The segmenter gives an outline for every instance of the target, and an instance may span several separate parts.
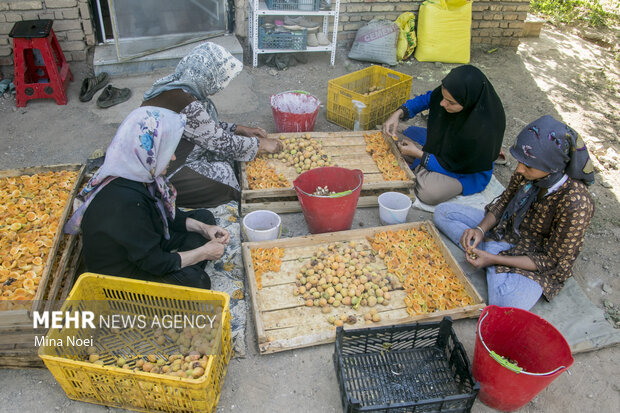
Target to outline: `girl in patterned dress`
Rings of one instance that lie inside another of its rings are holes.
[[[581,249],[586,231],[594,212],[594,203],[586,185],[593,183],[593,167],[585,144],[573,129],[549,116],[544,116],[525,127],[509,151],[519,163],[506,190],[483,211],[476,208],[450,203],[441,204],[435,210],[434,221],[438,228],[466,252],[466,260],[476,268],[486,268],[489,304],[514,307],[530,310],[542,295],[548,300],[553,298],[572,274],[572,267]]]
[[[240,187],[235,172],[235,161],[251,161],[259,152],[276,153],[282,149],[282,144],[276,139],[269,139],[264,129],[244,126],[220,121],[215,106],[209,97],[226,87],[232,79],[241,72],[243,65],[224,48],[211,42],[206,42],[196,47],[179,62],[173,74],[156,81],[150,90],[145,93],[142,106],[153,106],[162,107],[183,114],[188,118],[183,137],[175,153],[177,159],[170,165],[168,178],[178,191],[177,205],[189,208],[214,207],[230,201],[240,199]]]

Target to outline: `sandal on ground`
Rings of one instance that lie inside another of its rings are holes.
[[[83,80],[79,96],[79,100],[82,102],[86,102],[90,101],[96,92],[102,88],[106,86],[109,81],[109,73],[103,72],[95,77],[88,77]]]
[[[507,160],[505,155],[503,152],[503,150],[500,150],[500,153],[498,157],[495,162],[496,165],[505,165],[507,164]]]
[[[97,100],[97,106],[101,108],[107,108],[126,101],[131,97],[131,90],[127,88],[120,89],[112,86],[113,85],[108,85],[102,92]]]

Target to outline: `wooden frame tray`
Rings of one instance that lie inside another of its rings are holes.
[[[14,318],[14,323],[0,326],[0,367],[5,368],[44,367],[44,363],[38,356],[38,349],[34,344],[35,336],[43,336],[48,332],[44,328],[34,329],[32,321],[28,313]],[[52,311],[58,311],[72,288],[81,257],[81,241],[79,235],[64,235],[55,264],[47,284],[48,288],[41,302],[41,310]]]
[[[383,320],[371,326],[395,325],[421,320],[436,320],[448,315],[454,319],[479,316],[481,309],[485,307],[483,299],[468,279],[430,221],[423,221],[387,226],[361,229],[260,242],[248,242],[242,244],[242,252],[251,296],[259,350],[263,354],[333,342],[336,334],[335,328],[326,321],[327,315],[322,313],[319,307],[305,307],[301,300],[292,294],[296,281],[295,277],[303,263],[299,260],[309,258],[319,246],[331,243],[355,240],[359,244],[363,244],[370,248],[366,238],[382,231],[424,227],[432,237],[452,270],[463,284],[475,303],[464,307],[414,316],[409,316],[402,301],[406,294],[402,289],[391,291],[392,299],[388,306],[376,306]],[[280,271],[276,273],[269,272],[262,274],[262,289],[258,290],[250,252],[254,248],[272,248],[280,247],[285,249]],[[333,310],[331,315],[357,315],[358,319],[370,308],[365,307],[354,310],[346,305]],[[349,327],[358,328],[364,324],[358,323]]]
[[[43,365],[37,355],[37,350],[34,346],[34,335],[46,334],[44,330],[33,330],[32,311],[56,310],[57,304],[65,298],[70,290],[81,250],[81,244],[78,235],[66,235],[62,232],[64,223],[71,213],[74,199],[84,178],[85,166],[80,164],[60,164],[49,166],[39,166],[0,171],[0,178],[7,178],[16,176],[67,170],[79,172],[76,181],[72,188],[66,205],[63,210],[50,252],[45,263],[42,275],[34,299],[26,301],[16,309],[0,310],[0,367],[30,367]]]
[[[382,192],[391,191],[403,192],[413,197],[414,175],[398,150],[394,141],[388,137],[383,136],[399,165],[405,172],[408,179],[404,181],[385,181],[375,162],[366,151],[365,133],[371,134],[379,132],[375,131],[331,132],[306,132],[269,134],[270,138],[278,139],[282,136],[293,138],[309,135],[313,138],[322,140],[324,149],[332,158],[334,164],[338,166],[353,169],[361,169],[364,174],[364,181],[361,194],[358,203],[358,207],[370,207],[378,205],[377,198]],[[258,189],[250,189],[247,178],[246,163],[241,162],[241,210],[242,214],[261,209],[269,209],[277,213],[300,212],[301,207],[297,199],[296,193],[292,186],[288,188]],[[275,167],[277,174],[282,173],[291,184],[299,176],[292,167],[287,166],[279,160],[267,160],[269,164]]]

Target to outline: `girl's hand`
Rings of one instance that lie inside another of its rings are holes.
[[[467,228],[463,233],[460,240],[460,244],[465,251],[468,251],[469,249],[476,248],[482,241],[484,237],[481,231],[475,228]]]
[[[476,268],[484,268],[495,264],[495,259],[496,255],[476,248],[470,248],[466,250],[465,258],[470,264]]]
[[[383,124],[382,129],[383,133],[388,135],[388,136],[392,137],[396,136],[397,127],[398,127],[400,119],[402,115],[402,109],[398,109],[395,113],[390,116]]]
[[[397,145],[400,152],[405,156],[416,158],[421,158],[423,154],[423,151],[416,147],[414,143],[409,139],[404,139],[399,141]]]

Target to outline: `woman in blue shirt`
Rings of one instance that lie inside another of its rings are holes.
[[[383,125],[383,132],[394,137],[400,120],[407,120],[424,110],[429,109],[429,115],[427,129],[414,126],[408,128],[403,132],[409,139],[402,139],[398,145],[400,151],[410,163],[410,167],[416,175],[416,196],[423,202],[430,205],[435,205],[460,194],[468,195],[483,191],[492,177],[494,162],[500,152],[506,123],[503,106],[491,83],[479,69],[469,64],[454,69],[442,80],[442,84],[434,90],[409,100],[396,111]]]

